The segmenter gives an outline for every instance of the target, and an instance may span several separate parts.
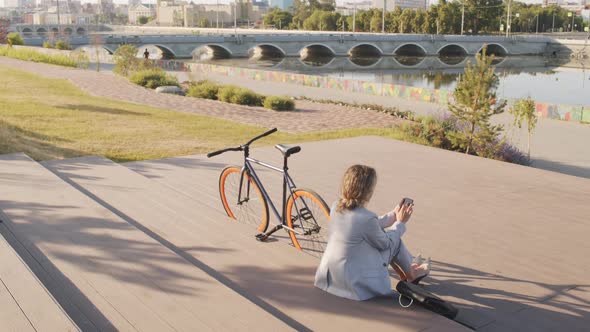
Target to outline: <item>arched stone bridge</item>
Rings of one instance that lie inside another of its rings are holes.
[[[62,35],[68,37],[83,36],[89,33],[89,32],[97,30],[96,26],[85,25],[81,24],[77,25],[68,25],[48,24],[38,25],[20,24],[15,25],[16,32],[21,34],[25,38],[32,38],[36,37],[41,38],[46,38],[52,36]]]
[[[310,34],[203,35],[101,35],[101,46],[113,53],[121,44],[133,44],[142,49],[146,47],[157,47],[165,58],[197,58],[207,52],[218,58],[262,56],[297,57],[305,57],[309,55],[324,56],[379,56],[392,55],[405,56],[435,56],[474,55],[481,51],[486,44],[489,52],[497,55],[537,55],[546,53],[551,39],[547,37],[522,37],[474,36],[427,35],[405,34]],[[73,36],[69,39],[72,46],[79,47],[91,45],[90,36]],[[42,37],[26,38],[26,45],[41,45],[43,41]]]

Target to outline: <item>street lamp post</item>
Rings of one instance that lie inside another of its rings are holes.
[[[353,13],[353,21],[352,28],[354,34],[356,31],[356,0],[354,0]]]
[[[464,0],[462,2],[462,11],[461,28],[461,35],[465,34],[464,33],[464,21],[465,9]]]
[[[382,33],[385,33],[385,18],[386,6],[387,0],[383,0],[384,4],[383,4],[382,21]]]
[[[508,3],[507,15],[506,22],[506,37],[509,37],[510,32],[511,28],[511,0],[509,0]]]
[[[539,22],[539,16],[537,13],[536,22],[536,34],[538,34]]]
[[[237,0],[235,0],[234,3],[234,32],[237,38]]]
[[[568,17],[572,17],[571,32],[573,32],[574,26],[574,22],[575,14],[572,12],[568,12]]]
[[[216,28],[218,34],[219,32],[219,0],[217,0],[216,5]]]

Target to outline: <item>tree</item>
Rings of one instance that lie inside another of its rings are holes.
[[[528,137],[527,152],[528,157],[530,160],[530,155],[531,135],[535,128],[537,123],[537,119],[535,103],[529,96],[527,99],[521,99],[516,102],[508,111],[514,116],[514,123],[518,128],[522,128],[523,122],[526,122],[527,126]]]
[[[10,24],[10,22],[9,20],[4,18],[0,18],[0,43],[5,43],[6,41],[6,37],[8,33],[8,28]]]
[[[96,61],[96,71],[100,73],[100,63],[101,65],[100,58],[100,51],[104,42],[102,35],[98,35],[94,34],[90,36],[90,40],[91,44],[95,51]]]
[[[7,35],[6,40],[9,46],[18,45],[23,45],[24,43],[23,39],[22,38],[19,33],[14,32],[12,32]]]
[[[199,25],[201,28],[205,28],[210,26],[210,22],[207,18],[203,18],[199,21]]]
[[[127,76],[131,73],[139,68],[141,64],[137,57],[138,49],[132,45],[127,44],[121,46],[114,52],[113,57],[115,64],[113,71],[118,74],[125,76]]]
[[[148,17],[144,16],[140,16],[138,19],[138,23],[142,25],[147,24],[149,20]]]
[[[491,116],[502,113],[506,104],[505,102],[497,103],[495,90],[499,81],[492,66],[493,56],[487,56],[487,49],[484,45],[483,52],[476,56],[476,65],[468,62],[464,73],[458,83],[453,95],[454,103],[448,102],[449,110],[465,128],[453,134],[450,138],[454,146],[465,150],[466,154],[475,153],[479,155],[490,154],[488,150],[497,148],[497,137],[504,127],[500,125],[491,125],[490,120]],[[474,146],[480,147],[481,152],[474,151]]]
[[[293,15],[288,11],[281,10],[277,9],[274,9],[267,14],[264,18],[264,24],[269,26],[273,26],[278,29],[288,29],[291,24],[293,20]]]

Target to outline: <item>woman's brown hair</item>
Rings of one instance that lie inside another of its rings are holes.
[[[337,206],[337,211],[341,212],[344,210],[351,210],[355,208],[364,206],[371,198],[377,180],[375,168],[363,165],[353,165],[347,169],[343,177],[341,189],[341,197]]]

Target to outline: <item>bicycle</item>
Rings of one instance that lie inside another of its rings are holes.
[[[277,167],[250,157],[250,144],[277,131],[276,127],[237,147],[223,149],[206,154],[208,158],[230,151],[244,151],[244,164],[241,168],[237,166],[229,166],[223,169],[219,178],[219,190],[222,203],[226,213],[232,219],[255,225],[260,233],[255,236],[258,241],[267,241],[272,234],[281,229],[285,229],[288,233],[294,247],[317,257],[322,257],[327,241],[327,226],[330,219],[329,208],[321,196],[309,189],[297,188],[288,171],[288,157],[301,151],[300,146],[288,146],[281,144],[274,145],[283,155],[283,168]],[[266,168],[283,174],[282,189],[282,209],[280,214],[251,164],[256,164]],[[269,221],[269,204],[276,218],[280,221],[277,225],[268,231]]]

